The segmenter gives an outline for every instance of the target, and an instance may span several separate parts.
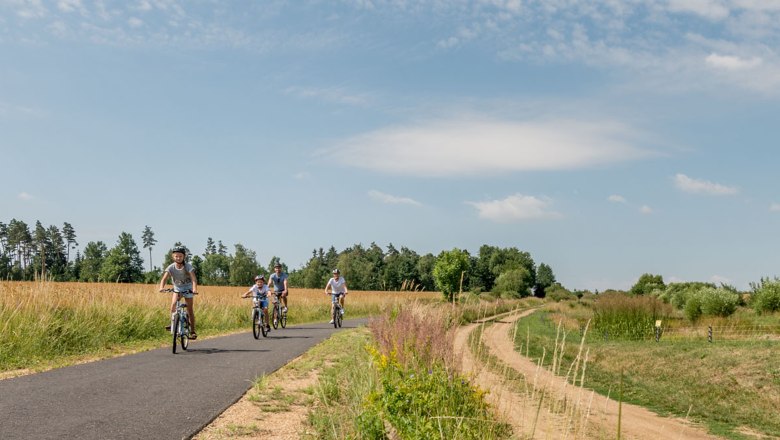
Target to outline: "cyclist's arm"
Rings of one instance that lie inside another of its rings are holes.
[[[192,289],[191,289],[194,294],[198,294],[197,289],[198,283],[196,274],[194,270],[194,268],[191,272],[190,270],[190,275],[192,283]]]
[[[241,297],[245,298],[249,297],[252,292],[252,291],[251,287],[250,289],[241,295]]]
[[[346,281],[344,281],[343,288],[343,293],[345,296],[348,292]]]
[[[326,285],[325,290],[325,294],[327,295],[329,293],[328,290],[331,286],[331,280],[329,280]]]
[[[161,291],[164,289],[165,283],[170,276],[170,274],[166,269],[163,274],[159,284],[159,290]]]
[[[286,294],[288,291],[288,281],[286,277],[283,282],[283,290],[282,292]]]

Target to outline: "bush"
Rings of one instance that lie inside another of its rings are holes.
[[[751,296],[750,305],[757,313],[772,313],[780,310],[780,279],[775,279],[773,282],[768,279],[762,279],[760,285],[754,286],[754,291]]]
[[[524,268],[517,268],[501,273],[496,281],[493,291],[500,294],[502,298],[522,298],[530,295],[530,287],[526,282],[528,275],[528,271]]]
[[[684,306],[684,312],[686,316],[690,321],[695,322],[701,317],[702,313],[702,303],[700,295],[698,293],[694,293],[689,295],[686,302]]]
[[[701,303],[701,308],[702,314],[710,316],[728,317],[733,314],[737,307],[739,300],[739,295],[730,290],[722,288],[705,288],[698,293]]]

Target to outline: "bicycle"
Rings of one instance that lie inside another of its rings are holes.
[[[343,314],[343,309],[337,297],[333,304],[332,320],[333,322],[334,328],[339,328],[342,326]]]
[[[273,309],[273,317],[272,324],[274,329],[277,329],[280,324],[282,328],[286,328],[287,320],[287,312],[284,308],[281,303],[280,295],[274,293],[274,297],[273,300],[274,304]]]
[[[253,298],[252,321],[252,325],[253,335],[255,339],[259,339],[261,333],[263,337],[267,337],[267,327],[266,316],[262,309],[260,305],[260,300]]]
[[[188,349],[190,330],[189,319],[186,302],[185,303],[183,293],[194,293],[190,291],[187,292],[180,292],[177,296],[176,312],[174,313],[171,325],[172,343],[172,353],[176,355],[177,349],[177,341],[184,351]],[[160,292],[165,292],[169,293],[174,292],[174,289],[165,289]]]

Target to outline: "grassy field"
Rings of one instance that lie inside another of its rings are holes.
[[[152,348],[168,342],[168,334],[163,330],[169,319],[170,294],[157,292],[157,285],[89,283],[16,282],[0,281],[0,372],[23,369],[40,370],[80,361],[86,358],[101,358],[124,352]],[[249,287],[230,287],[202,286],[195,300],[195,308],[198,334],[202,337],[250,329],[249,316],[252,300],[239,298]],[[379,314],[384,307],[402,301],[438,301],[440,294],[428,292],[374,292],[350,291],[346,301],[346,307],[349,318]],[[328,321],[330,297],[319,289],[302,289],[292,288],[289,299],[289,326],[305,322]]]
[[[717,340],[710,344],[705,338],[686,339],[662,338],[658,343],[653,340],[606,340],[594,331],[587,339],[589,354],[585,384],[603,394],[615,396],[622,373],[625,401],[648,407],[659,413],[687,417],[702,422],[714,433],[735,439],[778,438],[780,434],[780,414],[777,410],[780,399],[780,367],[779,363],[780,343],[772,336],[765,341],[758,338]],[[555,343],[559,325],[566,331],[566,342],[558,345],[558,353],[563,348],[565,361],[572,362],[576,355],[580,339],[580,323],[588,318],[588,308],[561,304],[550,312],[539,312],[518,322],[516,348],[538,360],[546,350],[548,361],[555,350]],[[746,315],[740,314],[735,318],[744,321]],[[767,321],[767,316],[756,318],[763,322]],[[705,329],[708,323],[700,323]]]

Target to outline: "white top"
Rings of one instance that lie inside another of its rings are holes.
[[[269,291],[268,286],[264,284],[262,288],[258,287],[256,284],[251,287],[252,294],[253,292],[253,297],[258,298],[263,298],[267,297]]]
[[[332,290],[331,293],[334,294],[345,293],[346,289],[345,288],[346,280],[341,276],[337,281],[334,276],[328,282],[327,286],[330,286]]]

